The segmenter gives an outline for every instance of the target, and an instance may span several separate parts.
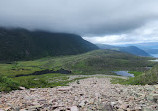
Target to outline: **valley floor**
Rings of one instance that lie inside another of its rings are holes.
[[[158,111],[158,85],[153,85],[151,86],[147,85],[143,86],[129,85],[111,84],[110,80],[111,78],[110,77],[99,75],[101,76],[88,76],[88,78],[80,80],[78,80],[72,83],[71,82],[69,86],[64,86],[52,88],[36,88],[19,90],[13,91],[9,93],[4,93],[0,94],[0,111],[13,111],[48,111],[101,111]]]

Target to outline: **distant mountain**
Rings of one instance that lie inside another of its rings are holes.
[[[140,56],[150,56],[150,54],[149,54],[143,50],[135,46],[129,46],[127,47],[122,47],[121,46],[120,51],[129,53]]]
[[[123,47],[132,46],[130,45],[135,46],[143,50],[149,54],[151,55],[155,55],[153,56],[158,55],[158,42],[147,42],[149,43],[144,43],[130,44],[120,45],[120,47]],[[156,56],[157,58],[158,56]]]
[[[158,48],[153,49],[155,48],[151,49],[144,49],[147,53],[152,54],[158,54]]]
[[[131,46],[123,47],[115,46],[103,44],[96,44],[99,48],[104,49],[108,49],[115,50],[128,53],[139,56],[150,56],[150,54],[149,54],[143,50],[135,46]]]
[[[93,50],[97,49],[99,48],[95,45],[83,39],[81,38],[83,37],[74,34],[60,33],[54,33],[43,31],[30,31],[23,29],[10,29],[0,28],[0,61],[9,61],[20,60],[33,59],[48,56],[70,55],[78,54]]]
[[[121,46],[136,46],[142,49],[158,49],[158,42],[150,42],[146,43],[142,43],[132,44],[127,44]]]

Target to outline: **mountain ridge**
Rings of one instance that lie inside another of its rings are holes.
[[[108,49],[115,50],[127,53],[139,56],[152,56],[143,50],[135,46],[129,46],[123,47],[119,46],[115,46],[104,44],[96,44],[99,48],[104,49]]]
[[[55,33],[43,31],[31,31],[24,29],[19,29],[21,28],[16,29],[12,29],[0,28],[0,58],[1,62],[3,60],[10,61],[21,60],[34,59],[47,56],[52,56],[69,55],[73,55],[82,53],[97,49],[99,49],[98,47],[91,43],[83,39],[81,36],[73,34],[63,33]]]

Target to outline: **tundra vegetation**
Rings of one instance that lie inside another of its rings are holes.
[[[124,53],[118,51],[106,50],[95,50],[83,54],[75,55],[64,56],[48,57],[43,58],[34,60],[24,61],[4,62],[0,64],[0,71],[1,69],[0,78],[0,91],[8,91],[12,90],[17,89],[21,86],[28,88],[42,87],[51,87],[67,85],[70,82],[80,79],[84,78],[85,77],[74,78],[70,78],[71,75],[87,75],[98,74],[113,75],[115,74],[111,71],[122,70],[126,70],[131,71],[133,72],[130,72],[135,74],[135,78],[131,78],[127,81],[123,80],[118,80],[120,79],[115,80],[115,83],[119,81],[120,82],[128,84],[154,84],[156,80],[154,79],[158,76],[154,74],[156,73],[157,75],[156,69],[156,65],[153,69],[149,71],[148,72],[146,67],[152,67],[158,63],[154,62],[148,61],[154,58],[148,57],[143,57],[135,56],[130,54]],[[36,75],[28,75],[35,72],[37,71],[50,70],[58,71],[56,70],[62,69],[61,68],[65,70],[71,71],[71,74],[50,73],[46,74]],[[25,75],[23,76],[19,76],[19,77],[16,75]],[[154,75],[150,75],[151,72]],[[149,78],[150,76],[150,80],[146,80]]]

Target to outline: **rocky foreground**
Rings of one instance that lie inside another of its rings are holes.
[[[23,90],[12,91],[12,92],[5,94],[0,94],[0,111],[158,111],[158,85],[148,86],[150,85],[142,86],[133,86],[129,85],[129,86],[117,84],[111,84],[110,82],[110,78],[100,78],[92,77],[94,78],[90,78],[74,82],[69,85],[70,86],[51,88],[27,89],[23,88]]]

